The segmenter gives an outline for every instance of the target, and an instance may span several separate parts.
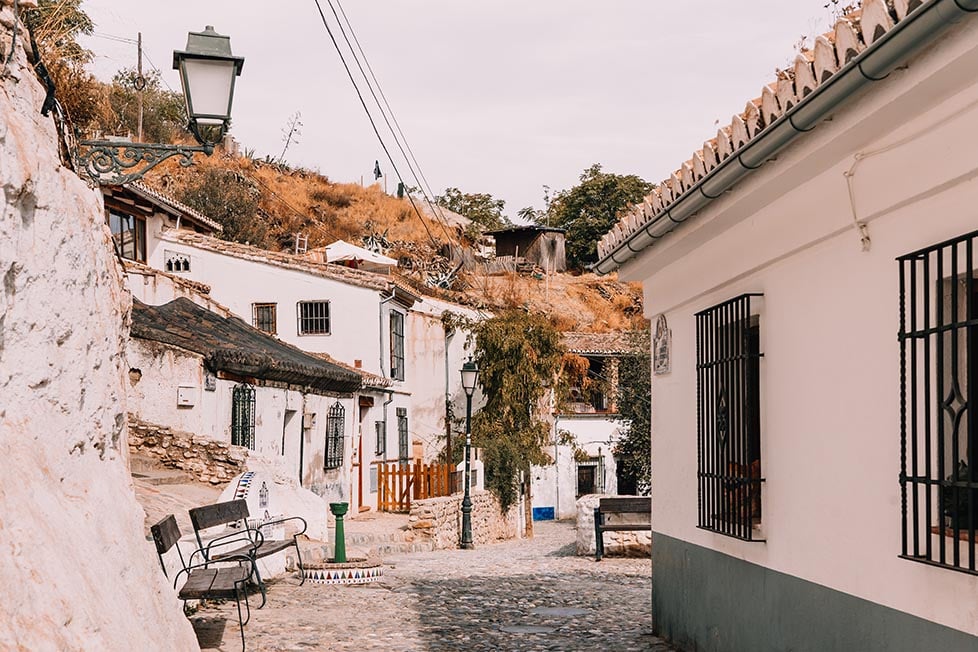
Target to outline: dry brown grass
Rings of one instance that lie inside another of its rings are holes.
[[[358,245],[364,235],[385,233],[394,246],[389,254],[398,258],[407,257],[430,263],[435,251],[427,232],[408,201],[389,196],[377,185],[362,187],[357,184],[335,183],[316,173],[216,153],[210,158],[199,157],[193,169],[184,169],[170,161],[153,175],[151,183],[166,192],[174,192],[198,169],[215,166],[232,171],[251,181],[259,193],[261,211],[267,217],[272,240],[281,251],[292,249],[294,233],[308,234],[310,248],[326,245],[340,238]],[[603,332],[641,328],[648,324],[642,316],[642,298],[639,286],[619,283],[614,275],[608,276],[557,274],[542,278],[513,273],[495,276],[467,272],[462,275],[466,290],[451,298],[488,309],[518,308],[545,313],[557,329]],[[438,225],[428,224],[439,245],[449,240]]]

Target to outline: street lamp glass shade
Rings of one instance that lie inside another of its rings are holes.
[[[173,55],[173,68],[179,69],[191,131],[202,144],[214,144],[222,138],[230,120],[231,108],[236,77],[241,74],[244,58],[232,56],[229,37],[217,34],[210,25],[202,33],[189,32],[186,51],[175,51]]]
[[[478,378],[479,370],[475,362],[470,360],[464,363],[461,371],[462,385],[467,395],[472,397]]]

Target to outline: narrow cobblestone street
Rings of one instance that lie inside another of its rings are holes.
[[[359,586],[298,585],[291,576],[270,584],[266,608],[252,611],[252,620],[246,627],[247,649],[274,652],[301,650],[395,650],[399,651],[598,650],[667,652],[673,649],[651,634],[651,571],[649,559],[606,558],[601,562],[574,555],[575,529],[571,523],[536,523],[535,537],[528,541],[511,541],[468,551],[457,550],[403,554],[385,558],[385,578],[381,583]],[[232,604],[203,610],[203,616],[219,611],[229,617],[221,650],[230,652],[241,648]]]

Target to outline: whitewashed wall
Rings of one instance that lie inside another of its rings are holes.
[[[532,468],[532,502],[534,507],[554,507],[556,518],[572,518],[576,516],[577,484],[577,463],[574,458],[572,445],[560,445],[548,448],[547,453],[554,459],[554,463],[546,466]],[[617,495],[616,463],[611,451],[618,434],[619,424],[605,415],[593,415],[558,415],[555,429],[566,431],[573,435],[579,447],[590,457],[601,457],[604,461],[604,494]]]
[[[0,503],[4,511],[0,535],[0,582],[9,597],[0,611],[0,650],[198,650],[193,631],[157,561],[153,545],[145,540],[142,511],[136,500],[128,467],[125,425],[125,347],[129,302],[112,249],[100,197],[60,163],[58,134],[52,119],[39,114],[45,95],[21,46],[29,38],[20,20],[17,45],[0,83],[0,253],[0,471]],[[9,0],[0,0],[0,19],[6,48],[15,23]]]
[[[162,267],[164,250],[177,251],[192,256],[191,271],[180,275],[211,286],[211,296],[249,324],[252,324],[252,303],[277,303],[277,337],[306,351],[327,353],[350,364],[360,359],[365,370],[382,376],[381,351],[386,355],[387,343],[381,345],[379,291],[340,282],[305,272],[264,264],[189,246],[183,243],[171,240],[164,234],[160,244],[149,255],[149,264],[157,269]],[[314,301],[330,300],[330,335],[297,335],[297,302]]]
[[[978,634],[978,578],[897,558],[900,551],[898,281],[897,256],[978,229],[978,166],[973,152],[978,151],[978,88],[973,83],[978,51],[974,43],[951,41],[838,115],[686,226],[683,237],[668,238],[624,269],[623,280],[644,280],[647,317],[666,313],[673,336],[672,373],[652,380],[654,530],[973,634]],[[764,292],[760,315],[761,361],[761,419],[763,531],[768,543],[743,542],[697,529],[695,325],[693,313],[745,292]],[[871,152],[895,143],[899,146],[861,161],[854,179],[856,207],[869,229],[873,248],[863,253],[852,220],[844,172],[852,166],[854,151]]]

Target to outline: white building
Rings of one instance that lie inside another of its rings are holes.
[[[614,400],[618,378],[618,360],[630,350],[622,333],[599,333],[569,332],[562,337],[568,352],[582,357],[588,362],[587,382],[570,389],[571,400],[561,406],[556,406],[551,417],[555,445],[547,452],[553,460],[553,464],[532,468],[531,492],[534,518],[538,520],[572,518],[576,516],[576,502],[579,497],[590,494],[614,495],[618,493],[617,464],[613,451],[619,432],[618,410]]]
[[[232,313],[262,331],[304,351],[327,357],[331,362],[351,368],[365,378],[363,387],[355,394],[345,422],[349,473],[338,493],[351,504],[351,513],[378,507],[377,465],[385,462],[432,461],[442,449],[446,434],[446,406],[463,402],[458,370],[467,355],[465,333],[448,333],[441,320],[446,311],[477,319],[477,312],[457,304],[425,296],[391,276],[288,254],[268,251],[211,237],[206,233],[209,220],[164,195],[131,185],[110,189],[114,224],[129,225],[115,235],[120,256],[146,263],[127,262],[126,268],[134,298],[155,306],[183,295],[210,309]]]
[[[348,500],[344,489],[351,483],[349,462],[354,442],[350,442],[348,424],[357,407],[353,399],[364,383],[360,374],[303,352],[257,330],[237,318],[221,316],[183,297],[155,307],[134,299],[127,360],[130,367],[129,406],[141,419],[241,446],[282,462],[282,468],[293,471],[300,485],[331,501]]]
[[[861,11],[843,18],[755,101],[600,242],[597,270],[644,283],[646,314],[665,318],[653,345],[652,448],[654,629],[686,650],[743,650],[972,651],[978,649],[978,559],[975,512],[978,496],[978,420],[970,419],[978,378],[976,270],[978,103],[978,1],[887,2],[866,0]]]

